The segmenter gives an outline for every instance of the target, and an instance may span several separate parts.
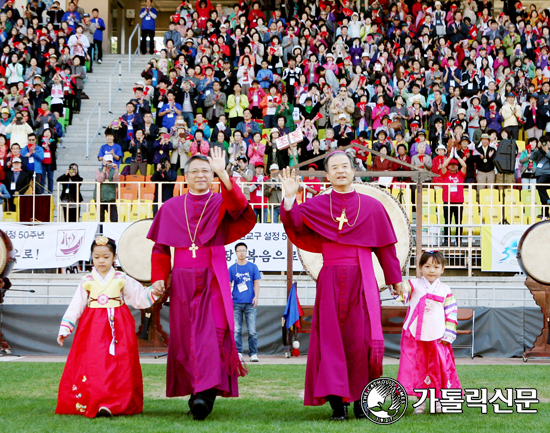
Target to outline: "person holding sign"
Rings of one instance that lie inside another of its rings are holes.
[[[168,286],[171,273],[170,296],[170,338],[168,350],[167,381],[166,396],[171,397],[191,395],[189,402],[191,412],[196,420],[204,420],[212,410],[216,396],[238,397],[238,376],[244,376],[245,370],[240,361],[234,339],[234,314],[224,245],[234,242],[249,233],[256,223],[256,216],[237,184],[231,180],[226,170],[225,153],[219,148],[214,148],[210,156],[197,155],[190,157],[185,166],[185,175],[189,188],[189,193],[168,200],[159,210],[154,219],[147,237],[155,243],[151,258],[153,288],[164,292]],[[219,177],[222,193],[214,193],[210,190],[215,174]],[[174,265],[172,269],[170,247],[174,247]]]
[[[257,309],[261,275],[257,265],[247,261],[247,245],[241,241],[235,247],[237,258],[237,262],[229,268],[229,272],[230,280],[233,286],[232,290],[234,311],[235,329],[235,340],[240,361],[243,361],[242,334],[242,325],[243,315],[245,318],[248,331],[249,356],[251,362],[259,362],[257,354],[257,344],[256,321]]]
[[[285,169],[279,177],[284,189],[284,200],[281,208],[281,219],[290,240],[298,247],[311,252],[322,253],[324,262],[318,280],[306,372],[304,404],[308,406],[322,405],[328,400],[333,410],[331,420],[344,420],[348,418],[346,402],[354,402],[355,417],[364,417],[360,404],[361,392],[370,381],[381,376],[384,345],[380,312],[380,298],[377,281],[374,274],[372,253],[376,254],[384,273],[386,284],[393,285],[398,294],[403,290],[401,270],[395,247],[397,241],[391,221],[382,203],[371,197],[357,193],[353,188],[354,172],[354,160],[342,150],[329,153],[324,162],[326,175],[333,189],[329,194],[318,195],[299,205],[295,200],[301,181],[294,170]]]

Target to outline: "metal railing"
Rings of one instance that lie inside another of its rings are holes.
[[[112,115],[112,103],[117,94],[117,93],[122,91],[122,64],[121,60],[118,60],[116,64],[114,66],[109,78],[109,106],[108,110]],[[118,66],[118,85],[116,90],[113,95],[112,93],[112,78]]]
[[[87,123],[86,146],[86,159],[89,160],[89,150],[95,139],[100,135],[101,127],[101,105],[99,101],[90,114],[87,119]],[[98,125],[96,130],[93,135],[93,137],[90,141],[90,121],[96,110],[98,110]]]
[[[444,203],[441,185],[435,184],[426,184],[423,192],[422,233],[418,233],[423,247],[440,249],[446,253],[448,268],[467,270],[470,276],[477,269],[481,269],[481,233],[483,225],[524,225],[536,223],[550,210],[550,206],[540,204],[536,184],[522,185],[526,189],[519,191],[520,184],[489,184],[485,190],[478,191],[475,184],[463,184],[465,202],[461,204]],[[174,189],[174,195],[181,195],[187,192],[187,185],[183,179],[177,181],[162,183],[142,181],[133,182],[129,180],[119,182],[118,197],[117,201],[102,208],[108,212],[105,220],[110,221],[110,210],[116,207],[119,222],[131,222],[141,219],[153,217],[153,206],[162,206],[161,194],[157,194],[157,199],[153,201],[155,190],[159,191],[159,185],[168,185]],[[412,201],[417,197],[414,192],[415,184],[397,184],[391,190],[392,195],[400,202],[411,223],[412,235],[416,239],[416,204]],[[64,207],[77,207],[83,214],[83,221],[101,221],[101,205],[107,205],[99,200],[77,203],[60,203],[58,188],[58,222]],[[279,212],[280,203],[262,203],[256,195],[256,191],[250,192],[251,205],[258,215],[258,222],[265,223],[280,222],[273,219]],[[274,183],[260,182],[240,182],[241,189],[258,185],[263,190],[265,186]],[[85,190],[96,189],[95,197],[100,197],[100,184],[96,182],[82,182],[91,185]],[[459,207],[458,218],[452,218],[451,209],[454,205]],[[213,182],[213,192],[219,192],[219,183]],[[409,265],[413,269],[415,265],[414,247],[413,256]],[[307,194],[299,195],[299,201],[308,200]],[[328,184],[320,184],[323,189]],[[303,182],[308,185],[307,179]]]
[[[137,55],[140,49],[141,33],[140,24],[137,24],[131,34],[128,40],[128,72],[131,73],[132,64],[136,55]],[[132,40],[136,32],[137,32],[137,43],[135,51],[132,54],[131,44],[132,46]]]

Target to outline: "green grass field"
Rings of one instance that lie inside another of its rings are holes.
[[[222,433],[243,432],[360,432],[364,431],[473,433],[478,432],[550,432],[550,367],[542,365],[500,366],[457,366],[463,388],[486,387],[491,391],[496,387],[536,387],[541,404],[535,405],[539,412],[535,415],[514,414],[508,415],[495,415],[490,406],[488,415],[481,415],[479,409],[466,409],[464,414],[414,415],[410,406],[406,415],[394,425],[378,426],[368,421],[351,419],[344,423],[329,422],[330,407],[304,407],[300,395],[304,385],[305,365],[249,365],[250,374],[240,381],[240,399],[218,399],[213,412],[205,422],[197,422],[185,415],[188,409],[186,398],[168,399],[164,397],[165,385],[165,365],[143,365],[145,400],[143,413],[136,416],[90,419],[84,417],[55,415],[57,388],[64,364],[10,362],[0,364],[0,432],[98,432],[218,432]],[[386,366],[385,376],[396,378],[397,366]]]

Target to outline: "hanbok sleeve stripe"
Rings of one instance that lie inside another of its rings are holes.
[[[148,291],[147,296],[148,301],[149,299],[150,305],[152,305],[154,304],[156,300],[152,292],[152,286],[151,286]]]
[[[446,310],[451,308],[455,308],[456,310],[457,304],[456,302],[453,303],[448,305],[444,307],[445,309]]]
[[[71,322],[69,320],[63,319],[60,326],[68,328],[70,331],[72,333],[75,327],[75,325]]]
[[[457,335],[455,331],[451,329],[446,328],[445,332],[452,334],[456,336]]]

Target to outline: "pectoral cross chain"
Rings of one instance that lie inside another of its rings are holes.
[[[338,229],[339,231],[342,230],[344,224],[347,223],[348,223],[348,219],[346,218],[345,209],[343,209],[342,212],[341,216],[335,219],[339,222],[339,226]]]
[[[192,251],[192,258],[196,258],[196,250],[197,250],[200,248],[196,246],[194,242],[193,242],[191,247],[187,248],[191,251]]]

